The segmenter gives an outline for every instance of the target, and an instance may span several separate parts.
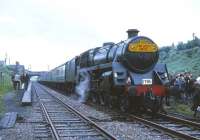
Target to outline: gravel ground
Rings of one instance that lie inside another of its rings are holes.
[[[52,92],[64,101],[67,102],[74,108],[93,120],[111,133],[115,136],[120,140],[130,140],[134,139],[147,140],[151,140],[172,139],[168,136],[160,133],[138,122],[134,121],[126,120],[126,118],[119,118],[118,113],[109,109],[102,110],[100,106],[100,108],[96,107],[96,108],[89,105],[83,104],[74,99],[74,96],[67,97],[55,91],[48,88],[48,90]],[[34,94],[32,106],[21,106],[21,100],[23,93],[22,91],[18,92],[14,92],[10,92],[6,94],[4,98],[5,108],[6,112],[18,112],[19,117],[18,118],[14,128],[0,130],[0,140],[27,140],[27,139],[31,140],[35,140],[38,135],[44,136],[49,134],[41,133],[36,133],[40,129],[45,129],[45,122],[42,116],[40,108]],[[46,139],[44,138],[38,138],[41,139]],[[48,139],[50,138],[45,138]]]
[[[16,123],[14,127],[13,128],[5,129],[1,129],[0,132],[0,140],[33,140],[34,138],[34,130],[37,124],[38,123],[43,122],[43,120],[41,114],[42,113],[38,113],[38,106],[34,96],[33,97],[33,101],[32,106],[22,106],[21,104],[21,100],[23,95],[23,91],[14,91],[7,93],[4,97],[5,113],[8,112],[18,112],[18,115]]]
[[[51,89],[47,88],[47,89],[58,97],[65,102],[66,102],[74,108],[93,120],[107,130],[119,139],[122,140],[131,140],[135,139],[146,140],[150,140],[155,139],[153,140],[173,139],[167,135],[161,133],[138,122],[134,121],[123,120],[122,118],[117,118],[113,119],[113,115],[114,116],[118,114],[114,111],[107,109],[105,112],[103,111],[98,110],[98,109],[85,104],[83,104],[77,101],[74,96],[65,96]]]

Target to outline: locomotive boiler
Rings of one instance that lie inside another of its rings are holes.
[[[126,32],[128,32],[128,39],[120,42],[116,44],[111,42],[104,43],[101,47],[94,48],[87,51],[83,53],[62,65],[56,68],[49,72],[45,75],[40,78],[41,82],[49,85],[57,87],[61,87],[66,90],[71,91],[75,91],[75,87],[89,77],[89,85],[87,91],[88,99],[94,102],[111,107],[117,107],[124,111],[131,110],[138,111],[148,109],[156,113],[162,106],[161,98],[166,95],[165,88],[169,81],[167,68],[165,64],[158,64],[159,52],[158,46],[149,38],[144,36],[138,36],[138,29],[131,29]],[[55,73],[62,73],[59,78],[58,74]],[[63,79],[60,82],[59,79]]]

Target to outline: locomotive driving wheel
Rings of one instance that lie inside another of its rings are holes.
[[[160,105],[158,99],[155,99],[153,102],[153,106],[151,110],[153,114],[155,114],[159,111]]]
[[[129,111],[130,107],[130,98],[129,100],[128,95],[123,95],[119,98],[120,106],[119,107],[122,112],[126,112]]]
[[[103,90],[99,90],[98,93],[99,101],[100,105],[105,105],[105,98],[103,94]]]
[[[93,92],[95,91],[91,92],[91,99],[93,103],[97,103],[98,102],[95,92]]]
[[[157,97],[155,95],[154,96],[152,92],[148,92],[147,94],[146,92],[145,99],[145,106],[149,109],[150,109],[152,113],[152,117],[153,116],[158,112],[160,108],[160,104]]]
[[[100,104],[99,96],[97,91],[96,90],[92,90],[90,96],[92,97],[90,97],[92,102],[96,104]]]
[[[115,105],[113,99],[114,98],[110,95],[108,96],[107,97],[108,107],[111,109],[113,109]]]

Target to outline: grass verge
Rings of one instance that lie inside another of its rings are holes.
[[[13,89],[12,86],[11,79],[10,81],[9,76],[6,76],[6,79],[2,85],[2,81],[0,84],[0,117],[5,110],[4,109],[4,107],[3,98],[5,94]]]
[[[192,117],[194,112],[191,110],[191,105],[189,104],[185,104],[177,102],[176,103],[172,103],[171,106],[166,108],[167,112],[169,112],[181,114],[183,115]]]

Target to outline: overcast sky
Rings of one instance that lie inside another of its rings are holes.
[[[50,69],[63,63],[75,56],[88,49],[101,46],[103,42],[114,42],[116,43],[127,38],[126,30],[130,28],[136,28],[140,30],[140,35],[148,36],[156,42],[160,46],[170,45],[174,42],[175,44],[180,41],[186,41],[192,38],[192,33],[196,33],[196,36],[200,37],[200,0],[97,0],[17,0],[0,0],[0,60],[4,59],[6,52],[12,63],[18,61],[26,66],[27,69],[30,64],[33,71],[34,70],[47,70],[49,64]]]

